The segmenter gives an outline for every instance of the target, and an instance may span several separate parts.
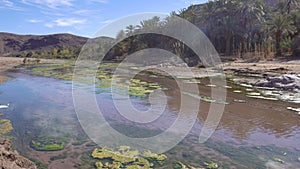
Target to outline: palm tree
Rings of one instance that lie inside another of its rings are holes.
[[[276,10],[283,14],[290,14],[293,9],[299,9],[299,8],[300,3],[299,0],[280,0],[276,5]]]
[[[225,41],[225,55],[228,56],[230,55],[231,49],[231,41],[233,36],[239,32],[236,21],[237,20],[229,16],[226,16],[218,20],[218,26],[215,28],[215,32],[217,32],[217,35],[224,37]]]
[[[148,20],[141,21],[140,24],[141,29],[145,31],[149,31],[157,29],[160,27],[160,18],[156,16],[154,16],[154,17]]]
[[[255,27],[255,25],[259,25],[264,22],[265,15],[267,10],[265,4],[260,0],[244,0],[242,1],[237,1],[237,11],[236,15],[239,20],[241,28],[241,46],[241,55],[243,55],[246,51],[246,44],[250,43],[254,37],[255,33],[253,32],[260,29],[259,27]]]
[[[135,26],[131,25],[130,25],[128,26],[127,26],[125,31],[128,36],[130,36],[134,33],[135,29]]]
[[[196,24],[199,25],[204,25],[202,26],[204,30],[207,34],[208,37],[212,40],[213,40],[212,30],[216,21],[216,16],[217,6],[215,2],[213,1],[209,1],[209,2],[205,4],[201,7],[200,14],[198,17],[198,20],[201,22]]]
[[[119,31],[116,37],[117,40],[122,39],[126,37],[126,32],[125,34],[124,30],[120,30],[122,31]]]
[[[292,34],[296,32],[296,27],[292,24],[294,24],[292,19],[291,19],[290,15],[284,15],[276,13],[274,13],[266,23],[267,30],[271,35],[275,36],[275,40],[276,56],[280,56],[282,55],[280,45],[282,37],[283,36],[288,34]]]

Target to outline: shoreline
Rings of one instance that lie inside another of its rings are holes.
[[[252,62],[248,62],[245,60],[238,60],[240,61],[236,61],[223,63],[223,68],[224,72],[232,73],[233,72],[240,73],[238,72],[244,73],[263,74],[270,76],[276,76],[286,74],[300,74],[300,60],[282,60],[264,61]]]
[[[242,73],[247,72],[255,74],[264,74],[272,76],[286,74],[300,74],[300,60],[284,60],[276,59],[278,60],[266,61],[258,61],[240,60],[228,62],[224,62],[216,67],[220,68],[225,73],[231,73],[235,72],[237,73],[241,72]],[[23,63],[24,58],[8,57],[0,57],[0,73],[4,72],[7,70]],[[186,71],[186,67],[174,66],[159,67],[157,66],[146,66],[145,69],[159,69],[163,71],[168,72],[177,76],[191,76],[191,74]],[[211,68],[202,68],[188,67],[197,77],[207,76],[208,74],[207,70],[214,70]],[[49,59],[40,59],[39,63],[64,63],[69,60]],[[36,58],[26,58],[31,61],[27,64],[34,64]],[[1,84],[1,79],[0,82]]]
[[[4,167],[5,168],[12,168],[19,169],[24,168],[33,169],[37,169],[37,168],[36,164],[27,158],[21,155],[16,151],[11,148],[12,147],[12,143],[10,139],[3,137],[0,136],[0,154],[2,154],[1,158],[0,159],[0,166]],[[4,57],[0,57],[0,84],[4,83],[5,81],[9,80],[9,78],[2,74],[6,71],[10,69],[23,63],[24,58]],[[60,60],[42,59],[41,58],[40,63],[62,63],[66,61]],[[37,59],[31,58],[29,64],[32,64]]]
[[[1,57],[0,55],[0,72],[4,72],[9,69],[14,67],[15,66],[22,64],[23,64],[23,62],[24,58],[10,57]],[[66,62],[65,60],[51,59],[39,59],[39,63],[62,63]],[[34,64],[35,61],[36,63],[37,58],[27,58],[27,62],[29,60],[28,64]]]
[[[8,57],[1,57],[0,55],[0,84],[8,80],[9,80],[9,78],[5,76],[1,75],[4,74],[2,73],[16,66],[23,64],[23,62],[24,58]],[[51,59],[38,59],[40,60],[39,63],[62,63],[66,62],[65,60]],[[34,64],[34,63],[36,60],[36,58],[26,58],[29,59],[28,65],[29,64]]]

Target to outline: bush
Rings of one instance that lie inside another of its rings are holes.
[[[293,42],[292,46],[293,56],[298,57],[300,57],[300,35],[296,37]]]

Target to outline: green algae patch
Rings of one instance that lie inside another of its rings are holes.
[[[0,119],[0,134],[6,134],[13,130],[13,128],[10,120],[6,119]]]
[[[63,150],[65,147],[67,143],[67,139],[66,138],[50,136],[43,135],[39,135],[41,136],[36,137],[31,141],[30,145],[34,150],[41,151],[56,151]]]
[[[95,163],[95,165],[98,169],[103,168],[130,168],[134,169],[139,168],[154,168],[155,166],[159,166],[163,164],[163,163],[167,158],[167,156],[163,154],[158,155],[149,151],[145,151],[144,153],[140,153],[139,151],[135,150],[131,150],[129,146],[120,146],[118,150],[116,151],[111,151],[104,148],[98,149],[97,147],[92,153],[92,157],[95,159],[100,160]]]
[[[126,94],[126,90],[128,91],[128,95],[132,97],[136,97],[145,98],[151,93],[158,89],[162,89],[160,85],[156,83],[150,83],[142,80],[136,79],[131,79],[130,81],[126,81],[121,77],[117,77],[113,79],[109,73],[106,73],[106,75],[103,71],[101,74],[97,75],[97,78],[99,78],[99,85],[96,87],[101,91],[97,93],[106,92],[112,87],[118,91],[118,94],[124,95]],[[115,80],[114,81],[114,82],[111,81]]]
[[[215,169],[219,168],[218,164],[213,162],[206,162],[203,164],[207,167],[205,168],[211,169]]]
[[[187,165],[181,162],[176,162],[173,167],[175,169],[205,169],[205,168],[190,166],[192,165]]]
[[[143,97],[147,97],[149,94],[154,92],[154,90],[161,89],[161,86],[156,83],[148,83],[148,82],[137,79],[131,79],[129,83],[129,94],[130,96]]]
[[[159,84],[147,82],[136,78],[126,81],[124,77],[113,76],[114,74],[114,70],[118,67],[118,63],[101,63],[99,66],[97,71],[91,70],[84,68],[77,67],[77,74],[88,78],[84,79],[80,79],[80,82],[87,84],[91,84],[95,83],[96,87],[96,94],[100,94],[104,92],[109,92],[111,87],[117,89],[120,94],[126,94],[126,90],[128,91],[128,95],[132,97],[136,97],[145,98],[156,89],[163,89]],[[70,62],[62,64],[38,64],[33,66],[29,68],[33,74],[46,77],[50,77],[58,79],[68,81],[72,81],[73,77],[75,62]],[[94,77],[95,75],[96,80],[92,79],[87,77]]]
[[[281,164],[285,163],[285,161],[277,157],[275,157],[272,159],[276,162],[283,163]]]
[[[69,63],[61,64],[43,64],[35,65],[35,66],[31,68],[31,72],[36,75],[48,77],[51,77],[63,80],[70,81],[72,80],[73,72],[74,62],[67,62]]]

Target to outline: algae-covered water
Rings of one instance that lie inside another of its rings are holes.
[[[228,91],[224,112],[220,123],[216,131],[208,141],[202,144],[198,143],[198,137],[206,117],[211,101],[209,95],[211,87],[207,79],[199,79],[198,83],[201,96],[208,96],[201,103],[197,119],[192,130],[185,139],[172,149],[164,153],[167,157],[164,163],[154,167],[165,168],[182,168],[186,167],[223,168],[300,168],[300,115],[293,111],[287,109],[287,107],[300,107],[295,103],[247,97],[247,88],[229,83],[226,90]],[[27,157],[37,162],[41,168],[94,168],[96,160],[91,157],[92,151],[97,147],[85,134],[79,123],[74,109],[72,95],[72,83],[68,79],[62,80],[50,77],[37,76],[24,69],[20,69],[16,71],[6,73],[10,80],[0,84],[0,104],[10,104],[9,109],[0,109],[6,119],[11,120],[14,130],[9,134],[14,142],[14,148]],[[168,97],[168,106],[161,118],[147,126],[134,125],[119,117],[112,101],[109,90],[102,90],[97,92],[97,102],[106,110],[110,110],[104,112],[111,125],[120,132],[126,132],[132,137],[150,137],[160,133],[169,127],[176,120],[180,102],[180,98],[178,90],[172,79],[144,73],[139,77],[140,81],[135,82],[147,81],[156,87],[166,88],[164,91]],[[138,109],[147,109],[149,105],[148,100],[140,95],[136,96],[132,95],[132,102]],[[187,85],[192,82],[184,79]],[[248,88],[249,92],[256,93]]]

